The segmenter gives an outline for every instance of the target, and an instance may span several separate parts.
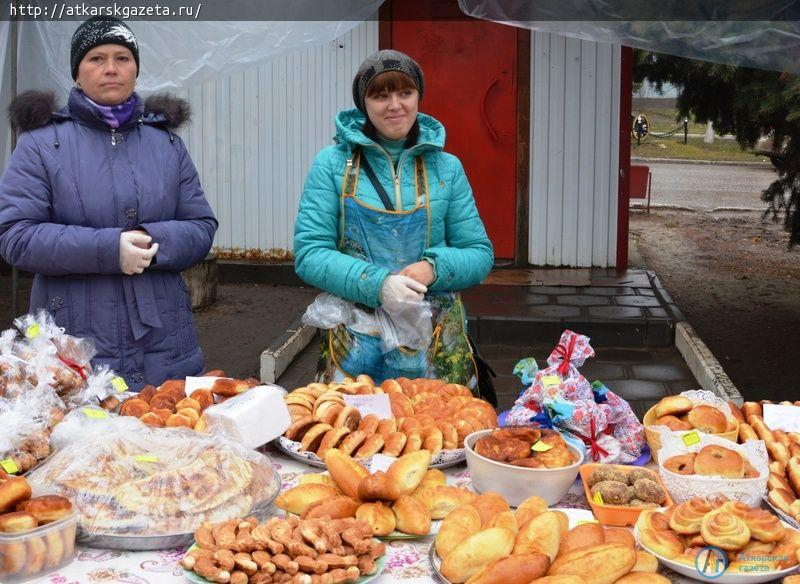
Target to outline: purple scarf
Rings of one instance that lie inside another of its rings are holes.
[[[128,122],[134,114],[136,106],[136,99],[133,94],[124,102],[118,105],[112,106],[105,106],[96,103],[88,97],[85,93],[81,92],[83,96],[101,115],[106,123],[112,128],[118,128]]]

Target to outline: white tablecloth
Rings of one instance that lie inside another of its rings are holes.
[[[74,561],[69,565],[47,576],[34,580],[38,584],[168,584],[188,581],[178,563],[185,550],[170,550],[147,552],[126,552],[88,548],[79,546]],[[428,553],[433,537],[427,537],[422,539],[387,542],[387,561],[385,570],[374,582],[380,584],[399,582],[406,584],[421,584],[435,581],[428,557]],[[289,458],[274,450],[269,450],[268,454],[282,478],[282,491],[295,486],[301,474],[321,471]],[[557,507],[566,508],[589,509],[579,479]],[[449,483],[461,486],[470,486],[470,476],[467,467],[463,464],[445,470]],[[697,581],[676,574],[667,570],[661,572],[674,583],[688,583]]]

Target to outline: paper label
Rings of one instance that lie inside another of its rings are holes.
[[[682,436],[683,441],[686,446],[690,446],[696,444],[700,442],[700,437],[696,431],[692,431]]]
[[[13,459],[9,458],[10,459],[0,460],[0,466],[6,473],[11,474],[15,474],[19,472],[19,468]]]
[[[538,441],[531,446],[531,450],[537,452],[545,452],[553,448],[553,445],[548,444],[540,441]]]
[[[559,377],[555,375],[550,375],[541,377],[541,382],[545,388],[554,385],[558,385],[562,382]]]
[[[143,454],[141,455],[136,455],[135,460],[140,463],[153,463],[158,462],[158,457],[154,455],[150,454]]]
[[[772,430],[782,430],[788,432],[800,432],[800,407],[794,406],[774,404],[762,404],[763,411],[764,423]]]
[[[122,377],[115,377],[110,381],[115,390],[119,393],[124,392],[128,390],[128,386],[125,381]]]
[[[346,405],[355,407],[363,417],[373,414],[380,419],[387,419],[392,417],[391,406],[388,394],[384,393],[383,394],[363,395],[343,395],[343,400]]]
[[[205,376],[199,377],[185,377],[185,394],[188,396],[196,390],[199,389],[211,389],[217,379],[231,379],[229,378]]]
[[[94,419],[105,419],[109,417],[107,411],[88,408],[85,408],[81,410],[87,418]]]
[[[593,500],[596,504],[603,505],[604,503],[601,493],[599,491],[593,495]]]
[[[26,333],[26,337],[30,339],[34,339],[39,335],[40,331],[40,327],[38,323],[34,323],[27,328]]]
[[[390,466],[397,460],[397,458],[384,455],[379,453],[373,455],[371,460],[370,471],[373,474],[379,471],[387,471]]]

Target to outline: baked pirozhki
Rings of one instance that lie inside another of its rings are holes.
[[[651,424],[666,427],[673,431],[689,431],[694,430],[711,434],[723,434],[737,429],[739,424],[737,413],[741,415],[738,409],[734,412],[735,405],[730,405],[730,412],[725,412],[713,406],[705,404],[694,404],[688,397],[681,395],[663,397],[654,407],[655,420]]]

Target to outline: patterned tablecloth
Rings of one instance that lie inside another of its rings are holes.
[[[38,584],[152,584],[188,582],[178,564],[185,550],[170,550],[147,552],[126,552],[88,548],[79,546],[75,560],[69,565],[54,573],[34,581]],[[384,572],[375,580],[375,584],[388,584],[401,581],[405,584],[428,584],[435,581],[428,557],[428,553],[433,537],[387,542],[388,560]],[[269,450],[268,454],[282,478],[282,491],[295,486],[301,474],[321,471],[289,458],[274,450]],[[577,480],[565,497],[556,507],[582,509],[589,509],[580,481]],[[470,473],[463,464],[444,471],[450,484],[468,487],[470,483]],[[662,573],[674,583],[688,583],[696,581],[663,569]]]

